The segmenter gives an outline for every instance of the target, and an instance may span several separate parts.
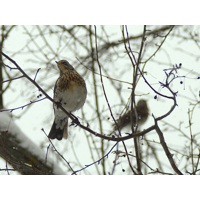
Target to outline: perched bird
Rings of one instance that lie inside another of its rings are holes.
[[[55,102],[59,103],[59,104],[55,104],[53,105],[55,118],[52,126],[48,136],[51,139],[55,139],[62,140],[63,137],[67,139],[68,135],[68,118],[67,114],[60,109],[58,105],[59,105],[60,103],[65,110],[70,113],[75,111],[79,109],[84,105],[86,98],[87,94],[87,90],[86,85],[84,80],[77,72],[69,62],[65,60],[61,60],[58,62],[56,61],[58,67],[60,72],[60,75],[56,82],[54,89],[54,96],[53,98]]]
[[[133,114],[132,119],[135,126],[137,122],[139,126],[143,124],[147,119],[148,118],[149,110],[147,104],[148,103],[144,100],[143,99],[139,100],[136,106],[137,117],[136,119],[135,110],[133,110]],[[131,115],[130,117],[131,112],[130,110],[123,115],[117,120],[117,125],[115,123],[114,128],[114,130],[120,130],[129,125],[131,125]],[[116,126],[118,125],[118,127]]]

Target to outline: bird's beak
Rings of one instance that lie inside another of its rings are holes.
[[[58,63],[58,61],[54,61],[57,63]]]

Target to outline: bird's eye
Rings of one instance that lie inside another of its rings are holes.
[[[64,65],[68,65],[69,63],[66,61],[64,60],[60,62]]]
[[[65,68],[69,70],[73,70],[74,69],[72,65],[66,60],[63,60],[59,61]]]

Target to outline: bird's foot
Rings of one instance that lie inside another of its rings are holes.
[[[80,123],[79,119],[78,118],[74,116],[74,118],[71,123],[70,126],[74,126],[77,127]]]

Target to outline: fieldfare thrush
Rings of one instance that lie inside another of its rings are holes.
[[[149,111],[146,100],[143,99],[139,100],[136,106],[137,118],[136,117],[135,112],[135,108],[134,108],[132,116],[132,118],[134,126],[135,126],[137,122],[138,127],[139,126],[145,123],[148,117]],[[120,117],[117,121],[118,128],[115,124],[114,126],[114,130],[120,130],[129,125],[131,125],[131,115],[130,117],[131,112],[130,109],[129,111]]]
[[[84,80],[77,72],[69,62],[65,60],[61,60],[58,62],[56,61],[58,67],[60,72],[60,75],[56,82],[54,89],[54,96],[53,98],[56,103],[53,104],[55,118],[52,126],[48,136],[51,139],[55,139],[62,140],[63,137],[67,139],[68,135],[68,118],[69,118],[65,112],[59,107],[59,103],[67,112],[71,113],[81,108],[84,104],[86,99],[87,93],[86,85]]]

